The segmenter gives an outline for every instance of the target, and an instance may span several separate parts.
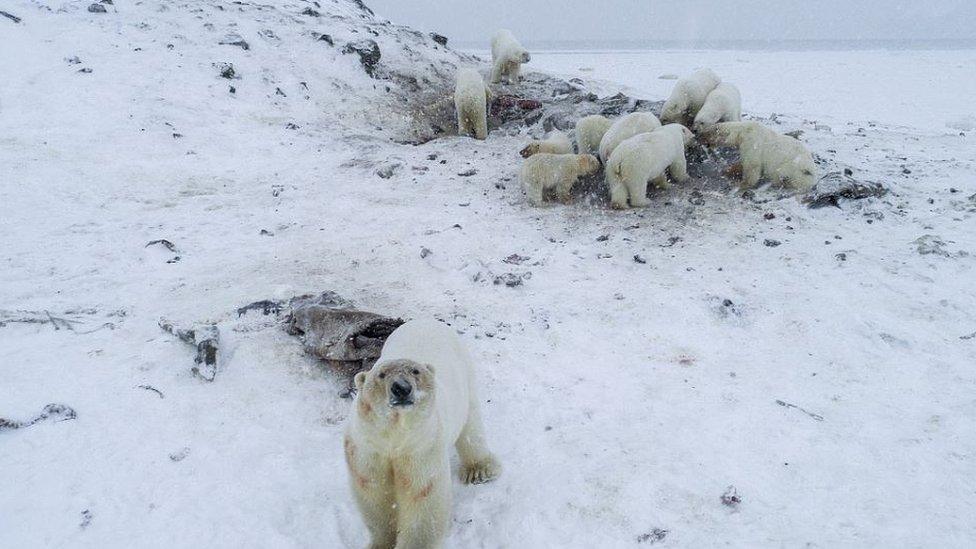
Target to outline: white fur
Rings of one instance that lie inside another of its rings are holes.
[[[570,191],[579,177],[597,172],[600,165],[598,160],[595,156],[586,154],[555,154],[542,153],[531,156],[523,162],[519,175],[519,180],[525,191],[530,202],[535,205],[542,205],[544,192],[550,189],[555,189],[557,198],[566,203],[570,198]]]
[[[702,107],[695,116],[692,129],[697,132],[706,127],[720,122],[741,121],[741,96],[737,87],[729,83],[722,83],[709,93]]]
[[[679,123],[687,125],[691,125],[698,112],[702,107],[709,93],[721,83],[721,79],[710,69],[701,69],[686,77],[678,80],[669,98],[665,103],[662,109],[661,119],[662,123]]]
[[[738,148],[742,167],[742,177],[741,188],[746,189],[752,188],[764,177],[776,185],[803,192],[810,190],[816,182],[817,169],[811,154],[799,140],[778,133],[755,122],[725,122],[706,128],[701,135],[703,141],[710,145],[724,145]]]
[[[682,182],[688,178],[685,154],[685,148],[691,141],[693,137],[689,129],[677,124],[669,124],[652,132],[637,135],[622,142],[611,155],[606,165],[605,175],[611,199],[611,206],[618,209],[628,208],[628,200],[631,207],[644,207],[651,203],[646,196],[648,182],[652,180],[658,187],[667,187],[666,170],[670,171],[671,176],[675,181]]]
[[[519,83],[521,64],[530,62],[531,56],[510,31],[504,29],[499,31],[492,37],[492,61],[493,65],[490,83],[498,83],[504,81],[510,84]]]
[[[572,144],[568,136],[564,133],[555,129],[549,134],[545,140],[533,140],[519,152],[522,157],[527,158],[535,154],[541,153],[560,154],[569,154],[573,152]]]
[[[456,110],[459,135],[470,135],[480,140],[487,139],[487,109],[488,93],[481,75],[476,70],[469,68],[463,68],[458,70],[454,97]]]
[[[599,155],[599,148],[602,139],[612,124],[610,120],[601,115],[592,115],[581,118],[577,123],[575,129],[575,134],[578,154],[586,154]]]
[[[624,116],[616,120],[602,137],[599,148],[599,155],[604,164],[606,163],[615,148],[623,141],[638,134],[650,132],[662,126],[656,115],[646,112],[636,112]]]
[[[460,458],[462,479],[466,482],[486,482],[500,472],[499,464],[485,446],[476,387],[474,364],[453,329],[434,320],[414,320],[401,325],[386,341],[380,358],[370,371],[356,374],[357,394],[345,437],[346,458],[356,499],[372,538],[370,547],[438,548],[450,529],[451,506],[450,447],[456,447]],[[394,406],[389,388],[397,379],[414,382],[415,403],[405,406]]]

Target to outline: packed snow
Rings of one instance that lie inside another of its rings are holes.
[[[273,316],[235,312],[246,303],[332,290],[370,311],[401,318],[435,317],[455,326],[479,363],[487,438],[504,469],[498,481],[474,487],[455,483],[450,547],[969,547],[976,535],[976,140],[972,131],[976,74],[975,51],[754,52],[750,51],[536,52],[522,70],[581,79],[594,90],[662,101],[678,76],[707,65],[742,90],[745,116],[800,137],[830,170],[847,168],[860,180],[882,182],[889,194],[818,209],[768,190],[746,197],[693,180],[677,189],[652,193],[650,208],[612,212],[602,199],[579,197],[572,205],[529,206],[516,181],[520,149],[543,128],[497,131],[484,142],[449,135],[409,146],[415,97],[452,85],[457,65],[489,70],[487,57],[454,52],[425,34],[385,23],[355,2],[117,1],[94,14],[85,0],[8,0],[0,8],[21,20],[0,17],[0,416],[0,491],[0,547],[363,547],[368,537],[352,498],[341,448],[348,380],[310,356]],[[193,375],[193,349],[159,328],[159,320],[220,327],[221,353],[214,382]],[[369,38],[383,53],[370,78],[370,55],[343,48]]]

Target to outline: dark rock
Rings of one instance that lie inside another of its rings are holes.
[[[517,265],[521,264],[526,261],[530,260],[530,257],[524,256],[517,254],[512,254],[509,256],[502,260],[505,263]]]
[[[448,38],[445,36],[433,32],[429,34],[429,35],[434,42],[439,44],[443,46],[446,46],[448,42]]]
[[[219,330],[215,324],[209,324],[191,329],[182,329],[164,320],[159,320],[160,328],[196,348],[197,353],[194,360],[195,365],[192,369],[193,373],[204,380],[212,382],[217,372],[217,364],[219,348]]]
[[[80,64],[81,62],[80,58],[77,56],[73,56],[71,57],[63,58],[66,63],[74,65],[75,64]]]
[[[10,20],[15,23],[19,23],[21,20],[21,18],[14,15],[5,11],[0,11],[0,16],[2,16]]]
[[[638,263],[639,264],[646,264],[646,259],[639,255],[635,254],[633,257],[634,262]]]
[[[220,71],[220,76],[226,79],[232,79],[239,78],[232,63],[221,62],[219,63],[215,63],[212,65]]]
[[[420,253],[420,257],[423,259],[429,256],[433,253],[429,248],[423,247],[422,246]]]
[[[12,420],[0,417],[0,431],[20,429],[29,427],[46,420],[51,419],[55,421],[63,421],[75,419],[78,416],[75,410],[68,406],[54,403],[46,405],[39,414],[27,421],[22,421]]]
[[[379,62],[381,58],[381,53],[378,45],[373,39],[365,39],[355,42],[347,43],[342,50],[342,54],[348,54],[355,53],[359,55],[360,61],[365,71],[370,77],[374,76],[376,66]]]
[[[654,544],[663,541],[666,537],[669,531],[664,529],[654,528],[650,532],[641,534],[637,537],[637,543],[645,543]]]
[[[78,73],[89,74],[93,72],[93,69],[86,67],[81,69],[80,69],[77,71]]]
[[[467,170],[466,170],[457,174],[458,176],[465,177],[469,177],[474,175],[478,173],[477,169],[472,168]]]
[[[320,13],[317,11],[310,8],[305,8],[301,13],[301,15],[304,15],[314,17],[319,17]]]
[[[519,274],[511,273],[507,273],[500,275],[494,277],[493,282],[494,285],[503,285],[514,288],[520,286],[527,280],[531,278],[531,272]]]
[[[741,500],[734,485],[729,485],[720,498],[721,503],[726,506],[734,508],[738,506]]]
[[[100,4],[92,4],[88,6],[87,11],[91,13],[107,13],[105,6]]]
[[[385,179],[389,179],[401,168],[402,164],[398,162],[393,162],[385,165],[376,170],[375,173],[378,177]]]
[[[240,47],[245,51],[249,50],[249,45],[240,35],[234,34],[229,34],[217,43],[220,45],[228,45]]]
[[[287,96],[283,90],[282,91],[280,87],[276,87],[275,95],[276,95],[284,97],[288,97]]]
[[[690,195],[687,201],[693,205],[700,206],[704,205],[705,203],[704,195],[699,190],[695,189],[690,194]]]
[[[334,39],[328,34],[320,34],[316,39],[316,40],[325,42],[331,46],[334,46]]]
[[[296,130],[300,128],[298,125],[290,122],[285,125],[286,130],[287,129],[292,130]]]
[[[775,214],[771,212],[767,212],[763,216],[765,220],[771,220],[776,218]]]
[[[779,240],[771,239],[765,239],[764,241],[764,245],[768,247],[776,247],[781,245],[781,243]]]

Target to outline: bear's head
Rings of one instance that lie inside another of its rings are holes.
[[[531,142],[521,150],[520,150],[519,154],[524,158],[528,158],[539,152],[540,148],[540,142]]]
[[[601,165],[599,160],[596,156],[589,154],[581,154],[577,156],[580,175],[590,175],[599,171]]]
[[[526,51],[523,50],[521,54],[521,61],[522,63],[526,63],[530,62],[531,58],[530,54]]]
[[[365,415],[375,414],[380,417],[416,413],[423,413],[433,405],[435,385],[433,366],[405,359],[396,359],[376,363],[370,370],[357,373],[354,379],[359,404],[358,412]]]
[[[682,134],[684,147],[688,147],[694,139],[694,133],[685,126],[679,125]]]
[[[716,124],[702,128],[697,132],[697,137],[700,144],[706,147],[715,147],[723,144],[720,125]]]

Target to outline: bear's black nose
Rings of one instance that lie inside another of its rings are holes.
[[[410,395],[412,391],[412,387],[409,382],[399,380],[395,380],[391,386],[391,393],[394,398],[401,401],[407,399]]]

